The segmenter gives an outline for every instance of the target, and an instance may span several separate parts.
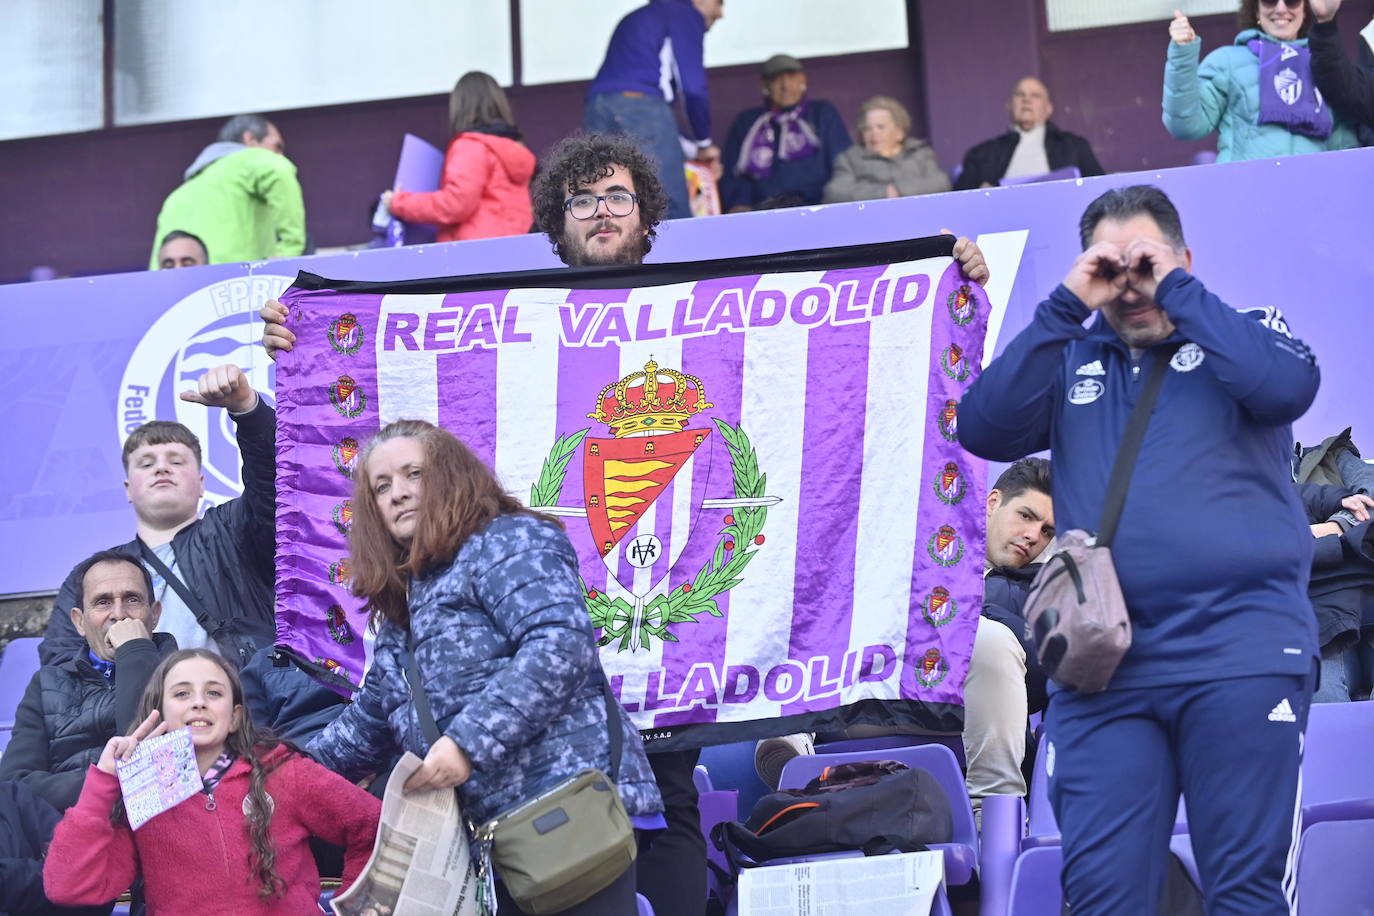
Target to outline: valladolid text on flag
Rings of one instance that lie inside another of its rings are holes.
[[[962,689],[981,605],[986,467],[956,444],[958,401],[980,367],[989,306],[982,290],[962,277],[946,237],[693,263],[524,272],[389,283],[335,281],[303,273],[282,298],[298,343],[278,364],[278,628],[287,645],[338,686],[359,684],[367,661],[364,618],[348,589],[347,533],[352,522],[352,478],[360,450],[382,425],[401,418],[429,419],[462,438],[527,505],[562,518],[579,558],[583,594],[613,688],[646,737],[666,749],[798,731],[831,731],[857,723],[959,730]]]

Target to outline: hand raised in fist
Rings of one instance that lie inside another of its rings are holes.
[[[1327,22],[1335,18],[1340,6],[1342,0],[1309,0],[1309,4],[1313,14],[1318,22]]]
[[[296,337],[285,325],[289,314],[286,307],[275,298],[266,302],[260,311],[259,316],[265,324],[262,342],[270,359],[275,361],[279,353],[292,350]]]
[[[210,369],[199,378],[197,391],[184,391],[180,393],[181,400],[213,407],[225,407],[233,413],[244,413],[257,406],[258,396],[239,367],[231,363]]]

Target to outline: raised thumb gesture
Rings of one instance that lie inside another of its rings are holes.
[[[1196,39],[1196,34],[1188,19],[1180,10],[1176,9],[1169,27],[1170,38],[1173,42],[1181,45],[1190,43]]]

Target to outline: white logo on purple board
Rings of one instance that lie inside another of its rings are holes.
[[[295,278],[277,275],[225,279],[195,290],[171,306],[151,325],[133,351],[122,378],[114,416],[117,447],[139,425],[157,419],[181,422],[201,440],[206,491],[201,509],[230,500],[241,493],[240,458],[232,421],[225,410],[211,410],[179,399],[182,390],[194,390],[200,376],[213,367],[233,362],[245,372],[251,385],[273,404],[274,366],[262,350],[259,310],[267,299],[279,296]]]

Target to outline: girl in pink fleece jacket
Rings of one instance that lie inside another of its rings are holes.
[[[308,841],[312,835],[345,848],[344,886],[350,884],[371,854],[381,804],[370,794],[308,759],[286,744],[260,737],[252,726],[237,673],[217,654],[196,648],[170,654],[151,675],[142,703],[143,720],[131,735],[112,738],[88,774],[80,797],[56,828],[44,868],[45,889],[52,902],[66,906],[96,905],[116,899],[142,872],[150,912],[158,914],[319,914],[320,881]],[[134,833],[123,813],[115,761],[128,758],[142,739],[188,726],[204,783],[203,791],[150,820]]]

